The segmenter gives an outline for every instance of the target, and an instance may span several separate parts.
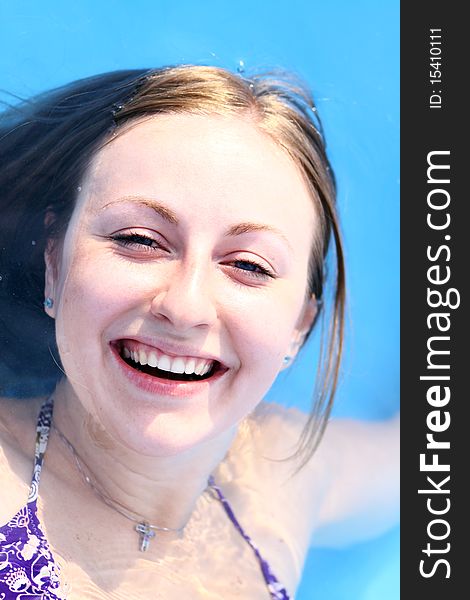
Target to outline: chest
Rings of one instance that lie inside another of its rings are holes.
[[[180,599],[228,600],[237,599],[269,600],[270,594],[257,557],[253,549],[229,520],[217,501],[209,500],[203,510],[196,511],[181,540],[164,541],[163,537],[153,539],[147,553],[138,552],[138,537],[131,524],[106,542],[106,534],[98,524],[93,531],[69,531],[70,538],[75,540],[74,547],[60,541],[54,527],[49,528],[50,537],[56,544],[52,551],[60,570],[61,589],[68,600],[103,599],[167,599],[176,597]],[[258,545],[262,537],[260,550],[279,580],[285,583],[283,577],[289,577],[288,571],[290,562],[288,549],[274,532],[260,526],[251,528],[259,535],[253,535]],[[272,562],[284,565],[280,572],[273,568]]]

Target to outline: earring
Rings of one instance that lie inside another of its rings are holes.
[[[54,302],[52,298],[51,297],[47,297],[44,301],[44,307],[50,309],[53,307]]]
[[[292,356],[288,355],[286,355],[283,359],[283,364],[286,365],[290,364],[290,363],[292,360]]]

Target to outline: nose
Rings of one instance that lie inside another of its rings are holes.
[[[156,292],[151,303],[151,311],[159,320],[169,323],[174,331],[185,332],[195,327],[209,327],[217,320],[217,312],[214,295],[212,291],[210,272],[210,267],[205,263],[197,264],[186,264],[182,262],[174,265],[168,272],[166,279]]]

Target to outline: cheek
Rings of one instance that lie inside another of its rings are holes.
[[[88,343],[90,352],[97,337],[103,332],[107,325],[124,312],[138,293],[139,278],[130,279],[128,275],[124,276],[118,265],[110,266],[109,261],[89,260],[85,256],[76,258],[70,266],[61,286],[59,303],[56,318],[56,330],[58,338],[66,351],[70,351],[70,343]]]
[[[244,348],[242,357],[246,367],[253,371],[269,373],[275,376],[282,366],[282,361],[289,349],[295,327],[302,305],[301,296],[297,289],[287,288],[278,289],[269,294],[262,295],[251,302],[239,302],[232,331],[236,333],[240,346]]]
[[[76,258],[70,269],[64,288],[64,304],[75,303],[80,303],[85,310],[89,309],[91,313],[110,312],[126,303],[133,298],[142,297],[149,292],[149,282],[152,277],[146,275],[145,271],[118,259],[108,257],[106,253],[101,256],[96,253],[90,253]]]
[[[229,330],[230,339],[240,362],[238,371],[233,380],[233,391],[237,400],[234,406],[237,411],[235,418],[240,419],[250,412],[265,396],[273,384],[283,365],[283,359],[289,348],[295,321],[291,313],[285,306],[283,311],[279,304],[272,300],[268,302],[260,302],[257,306],[257,310],[244,310],[243,305],[232,321],[232,326]]]

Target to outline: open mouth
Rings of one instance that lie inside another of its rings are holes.
[[[200,359],[192,357],[173,356],[165,355],[161,351],[144,349],[135,342],[130,340],[121,340],[112,344],[118,353],[120,357],[128,366],[137,371],[153,377],[160,379],[185,382],[203,381],[211,378],[217,373],[227,370],[218,361],[214,360]]]

